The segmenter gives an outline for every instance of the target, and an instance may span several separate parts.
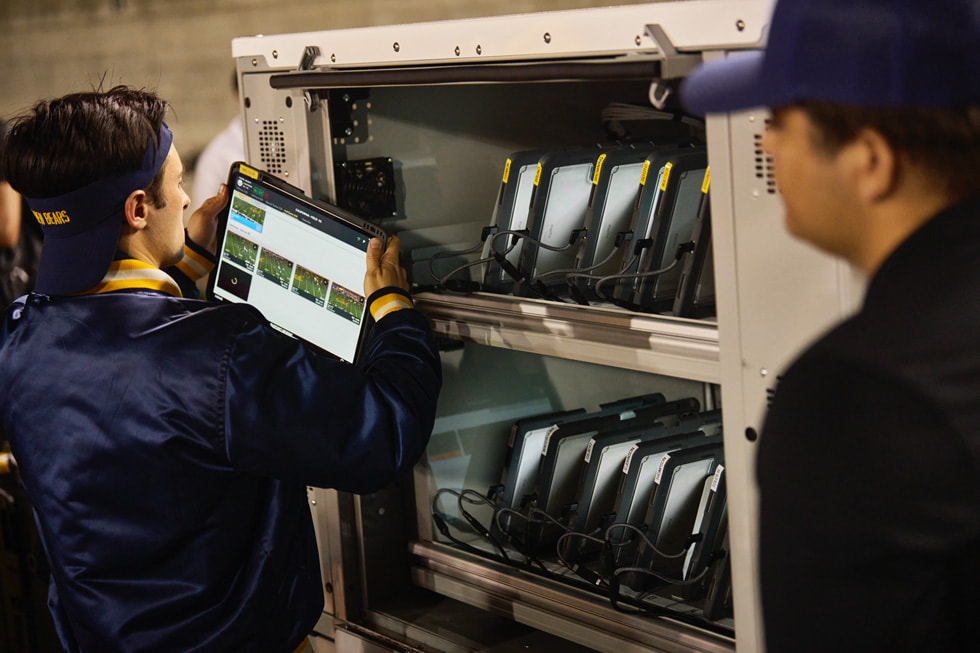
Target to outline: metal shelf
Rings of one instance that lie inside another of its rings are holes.
[[[452,338],[493,346],[712,383],[721,383],[717,324],[712,322],[633,313],[623,310],[589,307],[486,293],[459,295],[422,293],[415,296],[416,305],[430,320],[436,333]]]
[[[614,653],[641,651],[727,653],[734,651],[734,640],[719,634],[677,622],[669,618],[654,618],[632,615],[617,611],[604,601],[589,592],[539,578],[529,578],[508,567],[437,543],[417,541],[411,544],[411,552],[420,558],[420,564],[412,568],[412,576],[417,585],[474,606],[507,615],[519,622],[556,634],[594,649]]]

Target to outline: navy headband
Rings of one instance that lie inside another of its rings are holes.
[[[149,142],[141,166],[138,170],[103,178],[65,194],[48,198],[25,198],[33,212],[35,218],[42,226],[45,238],[67,238],[79,235],[113,217],[121,217],[125,200],[133,191],[146,188],[161,168],[170,151],[173,136],[166,124],[161,124],[159,145]]]

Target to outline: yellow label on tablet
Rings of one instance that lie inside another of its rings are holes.
[[[645,185],[647,179],[647,175],[650,167],[650,162],[645,160],[642,170],[640,180],[640,185],[643,186]]]
[[[708,166],[705,171],[705,175],[701,189],[701,193],[705,194],[709,191],[710,175],[710,166]]]
[[[506,161],[503,174],[502,181],[505,185],[508,181],[511,165],[511,159],[508,158]]]
[[[539,184],[540,179],[542,171],[542,167],[540,163],[537,166],[535,175],[534,180],[534,186],[538,186]]]
[[[607,155],[602,153],[598,159],[596,165],[595,170],[592,181],[593,185],[597,185],[598,183],[602,165]]]
[[[660,191],[665,192],[667,188],[670,172],[672,167],[672,163],[667,163],[663,169],[660,186]]]
[[[245,175],[258,181],[259,175],[257,170],[251,168],[244,164],[240,164],[239,169],[240,173]]]

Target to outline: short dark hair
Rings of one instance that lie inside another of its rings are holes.
[[[925,170],[936,183],[944,185],[947,193],[957,199],[977,193],[977,172],[980,168],[980,104],[955,107],[909,107],[887,108],[854,107],[825,102],[805,101],[797,104],[807,115],[817,129],[818,145],[830,151],[835,151],[855,138],[861,129],[870,128],[878,132],[896,149]]]
[[[14,189],[27,197],[42,198],[54,197],[77,189],[102,178],[139,169],[148,145],[152,142],[159,148],[161,126],[168,108],[168,104],[154,93],[117,85],[111,90],[76,93],[52,100],[39,101],[26,113],[12,121],[0,162],[5,177]],[[151,203],[159,206],[161,169],[145,190]]]

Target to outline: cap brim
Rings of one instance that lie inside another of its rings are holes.
[[[763,51],[734,54],[724,59],[709,62],[696,69],[683,82],[680,88],[680,99],[685,108],[692,113],[702,115],[709,113],[736,111],[749,108],[769,105],[763,73]]]
[[[42,248],[35,290],[52,295],[67,295],[80,293],[92,288],[102,281],[111,264],[116,252],[121,226],[121,217],[110,217],[93,228],[73,236],[61,238],[52,238],[46,233]]]

